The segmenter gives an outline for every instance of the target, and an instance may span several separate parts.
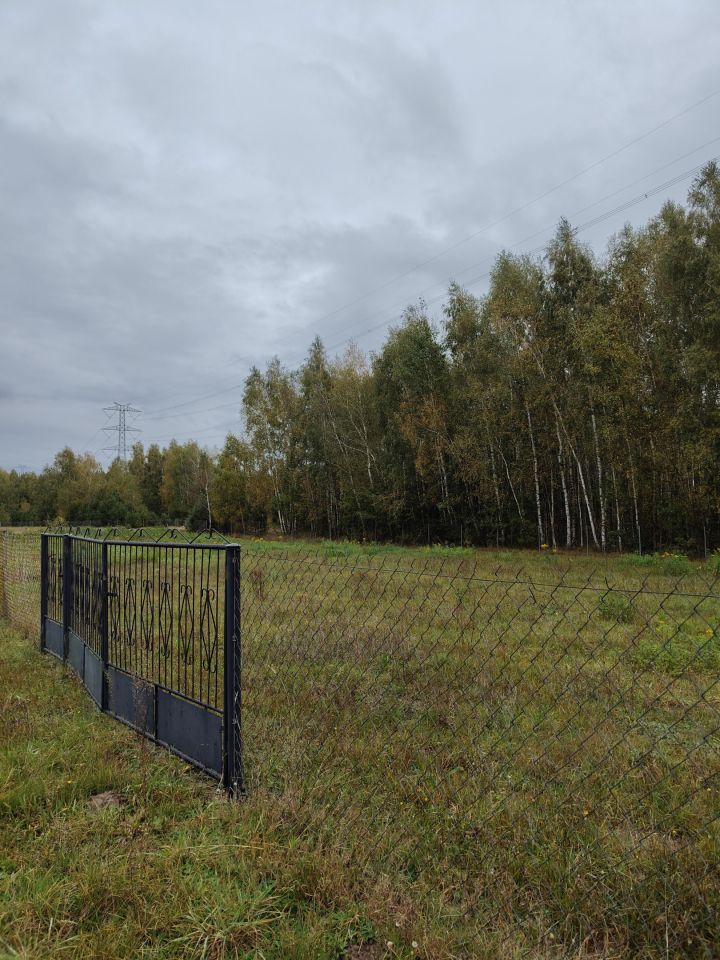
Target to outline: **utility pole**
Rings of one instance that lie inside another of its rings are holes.
[[[128,458],[128,434],[140,433],[139,429],[128,424],[128,415],[133,416],[143,412],[127,403],[120,403],[116,401],[110,406],[103,408],[109,418],[113,418],[115,422],[111,425],[102,428],[108,435],[117,434],[117,441],[113,439],[112,444],[102,449],[114,454],[117,459],[126,462]]]

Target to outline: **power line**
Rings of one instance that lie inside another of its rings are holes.
[[[496,220],[420,262],[365,293],[325,314],[315,322],[319,324],[391,285],[472,240],[550,195],[660,130],[719,94],[719,87],[647,130],[596,160],[588,166],[566,178],[532,199],[527,201]],[[152,419],[161,419],[155,415],[175,410],[242,388],[245,384],[237,384],[225,389],[215,390],[190,400],[182,401],[154,411]],[[364,336],[368,331],[361,331],[357,336]],[[349,342],[343,339],[339,345]]]
[[[688,179],[701,171],[707,163],[720,160],[720,156],[716,156],[664,182],[602,214],[578,226],[574,232],[578,233],[584,231],[616,215],[678,183]],[[402,311],[390,317],[386,314],[384,320],[377,324],[357,332],[346,338],[328,346],[327,350],[334,350],[358,338],[386,327],[389,323],[402,318]],[[553,229],[555,223],[521,239],[505,249],[511,250]],[[639,181],[636,181],[582,208],[570,216],[574,216],[606,200]],[[487,271],[465,282],[464,286],[470,286],[491,276],[492,271]],[[431,305],[440,301],[446,296],[446,290],[425,303]],[[497,251],[477,262],[474,267],[497,256]],[[528,256],[541,251],[543,247],[528,251]]]
[[[80,447],[81,450],[87,450],[95,439],[102,431],[104,427],[98,427],[94,432]]]
[[[548,196],[628,149],[634,145],[720,94],[720,88],[718,88],[620,146],[569,177],[512,210],[495,221],[427,258],[358,297],[321,316],[315,323],[320,324],[340,312],[364,300],[401,279],[412,274],[422,267],[440,258],[449,252],[470,241]],[[170,405],[153,412],[152,419],[158,414],[181,408],[242,388],[245,384],[237,384],[228,388],[210,392],[190,400]],[[364,336],[367,331],[361,331],[357,336]],[[349,341],[343,340],[340,345]]]
[[[358,303],[395,282],[411,274],[422,267],[438,259],[452,250],[468,242],[543,199],[644,139],[716,96],[720,93],[718,88],[595,161],[591,164],[530,200],[510,211],[502,217],[440,251],[357,298],[320,317],[317,324]],[[244,382],[229,387],[209,392],[195,398],[166,406],[155,411],[148,419],[165,419],[159,415],[174,410],[183,409],[196,403],[240,389],[244,388]],[[656,173],[720,138],[714,138],[705,144],[648,174],[613,192],[576,212],[577,213],[605,200],[638,182]],[[397,318],[393,317],[368,329],[359,331],[354,335],[328,347],[334,349],[347,343],[356,337],[361,337],[382,327]],[[545,230],[532,234],[533,238]],[[473,267],[469,267],[460,272],[464,273]],[[476,282],[481,277],[467,283]]]
[[[154,436],[154,442],[160,441],[193,439],[206,433],[229,428],[241,426],[238,418],[223,424],[217,424],[202,429],[189,434],[180,435],[172,434],[163,435],[159,437]]]
[[[238,400],[223,404],[217,405],[213,407],[190,411],[190,412],[185,411],[180,413],[172,413],[160,415],[144,416],[144,422],[151,421],[173,419],[178,417],[199,415],[200,414],[238,406]]]
[[[716,136],[691,150],[656,168],[652,171],[627,183],[606,195],[589,203],[570,214],[568,218],[573,218],[617,195],[661,172],[700,151],[720,141],[720,136]],[[455,274],[455,279],[473,269],[491,257],[487,257],[467,267]],[[553,227],[546,227],[531,236],[535,237]],[[700,170],[708,161],[705,162],[695,169]],[[437,285],[433,283],[432,287],[424,288],[429,289]],[[660,187],[668,186],[669,182]],[[421,296],[426,291],[421,291]]]
[[[244,382],[221,390],[211,392],[187,401],[167,406],[167,407],[154,411],[153,418],[158,414],[164,413],[167,411],[185,407],[194,403],[230,392],[234,390],[244,388]]]
[[[576,228],[576,233],[589,229],[674,185],[695,176],[708,162],[720,160],[720,156],[716,156],[667,180],[583,223]],[[118,445],[104,449],[113,451],[122,459],[127,459],[127,442],[123,435],[129,432],[139,432],[136,428],[127,426],[126,419],[127,413],[137,414],[141,412],[127,404],[116,404],[105,409],[107,413],[117,415],[117,422],[113,426],[101,428],[106,431],[118,433]],[[701,149],[699,147],[649,173],[575,211],[574,216],[599,204]],[[173,414],[162,416],[158,414],[190,405],[203,399],[229,392],[245,385],[239,384],[232,387],[206,394],[201,397],[166,407],[148,419],[163,420],[188,414]],[[225,425],[215,425],[187,435],[171,435],[155,438],[156,441],[195,439],[207,433],[214,434],[206,440],[222,439],[226,434],[215,433]],[[382,322],[357,333],[353,336],[327,347],[332,349],[386,326],[395,319],[401,319],[402,314],[390,318],[386,316]],[[554,223],[522,239],[506,249],[513,249],[554,228]],[[191,415],[214,411],[236,405],[234,401],[197,411],[190,411]],[[470,286],[492,275],[492,269],[468,280],[465,285]],[[431,305],[442,300],[447,295],[445,291],[427,302]],[[541,251],[543,247],[528,251],[528,256]],[[227,428],[237,426],[237,420],[227,423]],[[702,146],[716,142],[720,137],[716,137]],[[491,260],[497,254],[493,254],[484,259]]]
[[[569,218],[573,218],[641,182],[712,144],[718,141],[720,137],[716,137],[665,164],[651,172],[630,182],[606,195],[569,214]],[[525,237],[506,248],[511,250],[522,244],[554,229],[556,222],[544,227]],[[497,255],[497,250],[491,254],[484,257],[455,274],[454,280],[481,264],[490,261]],[[361,336],[380,328],[390,320],[367,329],[327,347],[331,350],[348,342],[356,336]],[[421,299],[429,291],[439,286],[437,282],[430,285],[419,292],[416,299]],[[708,160],[680,176],[681,179],[686,179],[694,172],[699,172]],[[384,309],[373,313],[372,318],[387,315],[388,310]],[[396,311],[402,311],[406,305],[407,301],[390,308]],[[674,179],[658,186],[658,190],[663,189],[675,182]],[[634,202],[639,202],[651,194],[646,194]],[[611,211],[608,216],[612,215],[615,211]]]
[[[718,88],[649,129],[575,173],[471,234],[457,241],[366,292],[353,300],[341,305],[319,318],[318,324],[353,306],[431,263],[472,240],[538,202],[542,200],[643,140],[719,94],[720,88]]]
[[[709,160],[683,172],[643,193],[580,225],[575,232],[584,231],[662,191],[698,173]],[[164,420],[186,415],[192,415],[210,412],[235,405],[236,401],[207,408],[197,411],[186,411],[185,408],[203,400],[244,388],[244,382],[233,386],[204,394],[196,398],[162,408],[145,420]],[[720,137],[715,137],[690,151],[661,166],[571,213],[571,217],[576,216],[609,199],[708,146],[719,141]],[[384,327],[395,320],[400,320],[405,304],[399,304],[397,308],[398,312],[388,317],[387,311],[379,311],[376,316],[383,315],[384,319],[380,323],[356,332],[349,337],[329,345],[327,349],[332,350]],[[555,228],[553,223],[521,239],[507,248],[511,250]],[[490,276],[492,271],[488,271],[465,281],[465,285],[470,286]],[[444,289],[441,294],[426,302],[429,306],[439,302],[447,295]],[[479,264],[492,260],[497,254],[496,252],[471,265],[476,268]],[[527,252],[532,254],[542,251],[542,247]],[[182,413],[167,413],[182,408]],[[167,439],[182,439],[177,437],[168,436]],[[420,295],[431,289],[429,286]]]
[[[116,401],[110,406],[103,408],[109,418],[115,416],[116,422],[109,426],[105,426],[100,429],[109,434],[117,433],[117,441],[103,449],[104,451],[114,453],[116,458],[124,462],[128,460],[127,449],[127,435],[141,432],[138,428],[128,425],[128,413],[132,416],[143,412],[127,403],[120,403]]]

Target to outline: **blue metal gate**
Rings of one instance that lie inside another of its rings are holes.
[[[103,710],[223,782],[231,793],[242,792],[240,673],[241,663],[240,601],[240,549],[238,545],[160,540],[152,542],[45,533],[41,543],[41,649],[68,663],[83,682],[94,701]]]

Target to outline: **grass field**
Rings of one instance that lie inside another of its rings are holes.
[[[406,941],[409,934],[421,936],[425,922],[442,931],[444,910],[441,902],[405,931],[395,927],[396,918],[408,923],[401,906],[385,900],[391,885],[381,878],[372,887],[352,876],[332,853],[308,852],[276,810],[263,803],[231,804],[212,783],[95,710],[78,681],[66,669],[30,648],[26,638],[2,626],[0,640],[0,957],[107,959],[111,958],[340,957],[348,946],[372,939]],[[120,805],[95,810],[90,798],[105,791],[116,791]],[[424,933],[432,949],[434,934]]]
[[[301,817],[305,832],[346,851],[346,858],[374,877],[383,868],[444,888],[484,949],[481,933],[512,927],[546,951],[581,956],[710,956],[720,938],[717,916],[720,713],[720,605],[713,568],[678,556],[599,558],[488,552],[258,544],[244,549],[243,637],[244,739],[249,789]]]
[[[720,622],[716,558],[701,564],[677,556],[613,558],[326,544],[242,542],[243,731],[248,799],[230,805],[197,777],[96,714],[84,695],[56,664],[46,664],[15,634],[5,642],[14,655],[1,663],[10,735],[7,768],[0,771],[0,799],[9,867],[2,869],[6,950],[38,943],[27,955],[269,957],[714,957],[720,937],[720,838],[719,830]],[[68,851],[51,853],[66,832],[83,849],[105,839],[114,856],[110,886],[100,883],[102,852],[79,857],[67,872]],[[92,792],[116,789],[126,801],[116,811],[96,812],[86,807]],[[108,905],[72,920],[93,881]],[[260,912],[232,934],[233,906]],[[56,858],[60,866],[57,884],[43,880]],[[68,902],[64,927],[48,917]],[[128,870],[139,870],[137,897],[121,892],[134,887]],[[42,868],[33,868],[33,852],[48,847]]]

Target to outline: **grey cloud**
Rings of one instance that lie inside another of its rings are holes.
[[[63,444],[94,450],[102,447],[103,406],[113,399],[133,401],[145,410],[144,440],[196,431],[211,444],[235,414],[247,368],[278,353],[287,363],[299,363],[316,332],[332,345],[354,336],[363,348],[378,347],[384,331],[365,332],[393,318],[421,293],[432,302],[452,278],[471,279],[489,268],[495,253],[710,138],[717,122],[719,97],[491,229],[483,228],[716,87],[720,20],[714,0],[553,3],[404,0],[394,3],[280,2],[233,4],[228,0],[107,3],[39,1],[0,7],[0,466],[44,465]],[[600,250],[622,217],[589,231],[586,239]],[[176,403],[224,390],[219,397],[183,407],[180,416],[152,415]],[[627,214],[638,223],[658,209],[658,197]],[[703,153],[669,170],[665,177],[705,158]]]

